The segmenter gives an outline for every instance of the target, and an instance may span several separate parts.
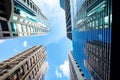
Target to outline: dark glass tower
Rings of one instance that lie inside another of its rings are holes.
[[[73,54],[75,57],[77,61],[84,73],[86,78],[90,78],[93,80],[110,80],[110,66],[111,48],[111,34],[112,28],[111,30],[112,20],[112,15],[111,10],[112,12],[111,3],[112,3],[111,0],[83,0],[83,2],[78,0],[76,2],[76,14],[74,17],[74,22],[72,40],[73,38]],[[90,76],[87,72],[88,69]],[[85,65],[86,67],[86,68],[84,67]],[[85,69],[87,68],[87,70]]]
[[[71,13],[70,4],[70,0],[60,0],[60,6],[65,10],[66,24],[67,37],[71,40],[72,40],[72,28],[71,17]]]

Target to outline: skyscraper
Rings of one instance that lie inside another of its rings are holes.
[[[48,33],[50,28],[49,26],[50,26],[48,19],[46,18],[37,5],[31,0],[0,0],[0,39],[12,38],[25,36],[38,35],[42,35]]]
[[[68,55],[69,62],[70,76],[70,80],[86,80],[86,78],[85,78],[83,73],[80,68],[80,67],[74,58],[72,54],[72,51],[70,51]]]
[[[0,80],[44,80],[45,73],[47,69],[48,65],[48,64],[49,63],[45,62],[46,56],[46,50],[44,46],[35,46],[31,48],[11,58],[0,63]]]
[[[112,32],[112,0],[70,0],[70,1],[69,5],[71,3],[74,5],[70,7],[74,7],[72,11],[76,11],[70,13],[74,14],[73,17],[72,23],[73,21],[72,30],[72,37],[73,49],[73,53],[72,53],[76,61],[81,68],[86,78],[86,79],[99,80],[110,80],[110,68],[111,50],[111,44],[112,36],[111,38]],[[69,13],[66,11],[65,9],[66,13]],[[88,46],[89,44],[89,48]],[[103,67],[100,67],[101,66]],[[109,70],[106,70],[107,69]],[[102,70],[104,71],[101,71]]]
[[[60,0],[60,4],[63,9],[65,10],[66,24],[67,37],[71,40],[72,40],[72,29],[71,16],[70,4],[70,0]]]
[[[85,65],[91,74],[93,79],[94,80],[110,80],[110,59],[111,51],[111,47],[109,43],[105,43],[98,41],[93,41],[89,42],[86,42],[85,45],[85,53],[88,57],[89,58],[85,59]]]

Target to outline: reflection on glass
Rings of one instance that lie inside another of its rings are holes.
[[[105,28],[109,27],[108,26],[108,17],[107,15],[104,19],[105,23]]]
[[[28,35],[30,35],[30,27],[28,25],[27,28]]]
[[[17,25],[17,29],[19,33],[19,34],[17,35],[22,36],[22,28],[21,24],[15,24]]]
[[[23,31],[25,36],[27,36],[27,30],[25,25],[23,25]]]
[[[13,37],[14,36],[17,36],[19,34],[15,33],[14,32],[17,32],[16,24],[13,22],[11,22],[11,29],[13,32]]]
[[[20,22],[23,22],[23,19],[20,18]]]
[[[12,19],[16,21],[18,18],[17,16],[13,16],[13,18]]]

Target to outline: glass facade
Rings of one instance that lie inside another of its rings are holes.
[[[71,16],[71,11],[70,4],[70,0],[65,0],[64,4],[65,2],[65,12],[66,22],[66,26],[67,36],[71,41],[72,39],[72,29]]]
[[[38,35],[45,34],[49,32],[50,25],[48,20],[43,14],[39,8],[37,6],[32,0],[11,0],[7,1],[9,2],[9,5],[4,1],[2,1],[4,0],[0,1],[0,6],[2,6],[1,3],[4,3],[5,10],[2,10],[0,7],[0,11],[6,11],[8,12],[4,12],[8,14],[9,12],[10,16],[10,20],[9,18],[8,21],[6,20],[4,16],[5,14],[4,15],[0,15],[2,18],[2,20],[6,22],[6,25],[1,25],[0,27],[1,31],[2,31],[0,34],[0,38],[18,37],[27,36],[34,35]],[[6,30],[2,29],[1,28],[4,26],[8,27],[8,30],[6,27]],[[1,23],[0,21],[0,24],[4,23],[3,22]],[[9,6],[10,8],[10,9],[7,7]],[[13,11],[12,9],[13,6]],[[10,10],[6,10],[8,9],[9,9]]]
[[[112,0],[76,0],[76,14],[74,16],[74,24],[72,32],[72,36],[73,40],[72,39],[73,45],[73,55],[81,68],[87,79],[92,77],[95,80],[109,80],[109,75],[111,75],[107,73],[111,72],[106,70],[103,72],[107,74],[101,76],[101,72],[100,71],[96,71],[96,69],[98,69],[102,70],[106,68],[110,68],[110,63],[111,47],[111,43],[112,25],[112,4]],[[90,42],[97,45],[89,48],[93,51],[95,51],[90,53],[94,53],[94,52],[100,56],[100,55],[105,56],[109,56],[109,59],[107,58],[108,63],[105,63],[104,58],[98,58],[97,56],[91,55],[93,56],[88,55],[88,50],[86,53],[86,45],[84,45],[88,42]],[[98,66],[101,66],[101,68],[95,67],[96,63],[98,63]],[[101,50],[101,51],[95,50],[94,48],[99,49]],[[90,66],[86,68],[84,65]],[[85,65],[84,60],[87,60]],[[107,52],[103,52],[102,50],[104,50]],[[89,59],[93,61],[91,61],[91,65]],[[105,65],[107,65],[106,67],[102,67]],[[99,75],[95,77],[94,75]],[[94,64],[93,60],[94,61],[96,62]],[[103,54],[100,54],[101,53]]]

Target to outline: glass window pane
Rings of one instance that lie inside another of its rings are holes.
[[[24,19],[20,18],[20,22],[23,22],[23,20]]]
[[[105,28],[109,27],[108,26],[108,17],[107,15],[104,19],[105,24]]]
[[[13,18],[12,19],[16,21],[18,18],[17,16],[13,16]]]
[[[17,31],[20,33],[17,35],[22,36],[22,32],[21,34],[22,30],[22,28],[21,24],[16,24],[17,26]]]

